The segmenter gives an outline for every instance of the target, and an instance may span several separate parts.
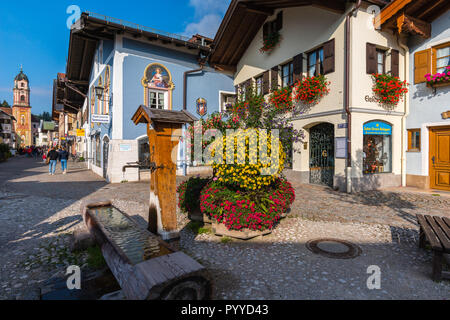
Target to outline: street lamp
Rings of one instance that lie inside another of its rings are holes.
[[[95,89],[96,97],[97,95],[98,99],[102,99],[104,90],[104,87],[102,86],[96,86]]]

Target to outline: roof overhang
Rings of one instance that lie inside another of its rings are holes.
[[[375,27],[387,30],[394,30],[397,34],[412,35],[418,35],[424,38],[429,38],[431,35],[431,22],[432,22],[447,11],[450,7],[450,2],[447,0],[394,0],[388,5],[375,17],[374,22]]]
[[[346,8],[346,0],[233,0],[230,5],[220,26],[213,43],[214,50],[209,63],[220,69],[234,71],[237,64],[264,23],[269,16],[273,15],[276,9],[304,6],[313,6],[339,13],[344,13]]]
[[[179,111],[167,110],[162,110],[149,108],[143,105],[141,105],[136,112],[132,118],[132,120],[136,125],[142,123],[159,123],[190,124],[198,120],[198,119],[186,110]]]

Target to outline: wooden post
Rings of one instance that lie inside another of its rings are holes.
[[[135,124],[143,123],[147,123],[147,134],[149,139],[151,169],[150,190],[149,219],[148,230],[153,233],[157,233],[165,240],[169,240],[178,238],[177,222],[176,209],[177,211],[176,194],[177,146],[178,146],[182,125],[186,123],[191,123],[197,120],[196,118],[186,111],[178,111],[151,109],[145,106],[140,106],[132,119]]]

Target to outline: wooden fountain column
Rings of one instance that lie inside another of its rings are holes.
[[[197,120],[196,118],[186,111],[176,111],[152,109],[145,106],[140,106],[133,118],[134,124],[147,123],[147,134],[149,139],[151,168],[150,191],[149,221],[148,226],[149,231],[155,234],[159,234],[164,240],[174,239],[179,237],[177,230],[177,207],[176,192],[177,148],[181,132],[182,125],[186,123],[191,123]]]
[[[172,160],[172,154],[173,150],[177,150],[179,136],[175,132],[181,129],[181,125],[166,123],[154,123],[153,130],[148,122],[147,127],[151,156],[150,161],[156,165],[156,169],[152,170],[150,181],[150,197],[149,220],[149,231],[153,233],[158,233],[166,240],[177,237],[177,219],[176,212],[177,208],[176,191],[176,174],[177,166]]]

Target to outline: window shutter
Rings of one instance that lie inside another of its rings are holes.
[[[295,84],[298,80],[302,80],[303,74],[303,53],[301,53],[299,54],[293,58],[293,80]]]
[[[366,45],[366,72],[369,74],[373,74],[377,72],[376,47],[374,44],[368,43]]]
[[[399,51],[394,49],[392,49],[391,52],[391,72],[392,76],[397,77],[399,77]]]
[[[432,50],[429,49],[421,51],[415,53],[414,58],[414,80],[415,84],[419,83],[426,82],[426,80],[425,75],[429,73],[431,68],[431,51]]]
[[[277,14],[276,23],[276,30],[278,31],[282,29],[283,23],[283,11],[281,11]]]
[[[335,39],[332,39],[324,44],[324,60],[323,64],[324,72],[325,75],[329,73],[331,73],[335,71]]]
[[[274,90],[278,89],[279,86],[278,81],[278,66],[276,66],[272,68],[270,72],[271,84],[271,89]]]
[[[270,91],[270,73],[271,72],[267,71],[263,74],[263,82],[262,86],[263,94],[264,95],[268,94]]]

